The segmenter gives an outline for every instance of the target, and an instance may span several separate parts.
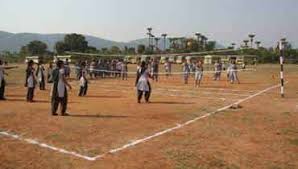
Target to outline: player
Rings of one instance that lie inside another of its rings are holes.
[[[38,63],[37,71],[36,72],[36,76],[38,80],[40,90],[45,90],[45,74],[44,76],[45,69],[41,61]]]
[[[141,103],[141,98],[142,100],[143,93],[145,93],[145,99],[146,103],[149,103],[149,101],[151,93],[151,86],[149,81],[150,75],[150,74],[146,65],[146,62],[143,61],[140,66],[140,67],[137,71],[137,76],[136,80],[135,85],[137,89],[138,101],[138,103]]]
[[[121,72],[122,80],[127,80],[128,76],[128,66],[126,61],[123,61],[121,67]]]
[[[11,67],[5,66],[5,62],[4,64],[2,60],[0,60],[0,100],[6,100],[5,95],[4,97],[5,92],[5,88],[6,84],[4,75],[5,77],[5,75],[9,76],[8,75],[5,71],[5,69],[12,69],[17,67]]]
[[[81,68],[82,66],[82,68],[80,80],[80,87],[79,96],[86,96],[88,88],[88,81],[86,76],[87,72],[85,66],[86,68],[85,64],[82,64]]]
[[[66,113],[68,100],[68,95],[66,85],[70,90],[72,89],[70,84],[67,81],[65,75],[64,65],[63,61],[58,61],[57,64],[57,66],[53,72],[53,88],[51,94],[51,109],[53,117],[59,115],[56,113],[60,102],[61,106],[61,115],[63,116],[67,116],[70,114]]]
[[[34,65],[34,64],[33,60],[29,60],[31,61],[28,61],[27,65],[26,74],[25,87],[27,87],[27,96],[26,98],[27,102],[32,102],[30,103],[34,102],[34,92],[36,84],[37,83],[36,80]]]
[[[230,66],[230,83],[233,84],[236,80],[238,83],[239,85],[240,83],[237,73],[238,70],[237,69],[236,61],[234,60],[232,60],[232,62]]]
[[[190,72],[190,68],[189,65],[185,59],[184,62],[182,65],[183,76],[184,80],[184,84],[188,84],[188,80]]]
[[[199,87],[201,83],[201,81],[203,77],[203,64],[201,60],[200,60],[196,63],[195,68],[195,87]]]
[[[218,59],[214,65],[215,74],[214,75],[214,79],[215,81],[220,80],[221,77],[222,65]]]

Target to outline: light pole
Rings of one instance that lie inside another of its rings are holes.
[[[147,32],[148,38],[148,46],[151,51],[151,39],[152,35],[151,31],[152,33],[152,28],[150,27],[147,28],[148,34]]]
[[[255,35],[253,34],[249,34],[248,36],[250,39],[251,44],[251,48],[253,48],[253,43]]]
[[[282,38],[280,41],[278,47],[279,45],[280,57],[280,67],[281,67],[280,71],[281,87],[281,97],[283,98],[285,97],[284,90],[284,65],[283,67],[284,62],[285,48],[286,42],[286,38]]]
[[[155,37],[155,45],[156,51],[158,51],[159,47],[158,43],[160,39],[161,38]]]
[[[260,41],[256,41],[255,43],[257,47],[258,50],[260,47],[261,42]]]
[[[198,46],[198,50],[200,50],[200,44],[201,46],[200,39],[202,37],[201,33],[197,33],[199,32],[195,33],[195,34],[197,37]]]
[[[249,40],[243,40],[244,44],[245,44],[245,48],[248,48],[248,44]]]
[[[164,45],[164,51],[166,51],[166,40],[167,34],[162,34],[161,36],[163,37]]]

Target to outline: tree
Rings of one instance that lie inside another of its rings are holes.
[[[216,42],[214,41],[208,41],[205,47],[207,51],[211,51],[215,49],[216,45]]]
[[[47,45],[44,43],[40,41],[34,41],[30,42],[27,46],[26,44],[27,52],[28,54],[32,56],[35,55],[43,55],[45,54],[47,49]]]
[[[111,54],[120,54],[121,52],[120,48],[116,46],[112,46],[110,49]]]
[[[85,52],[88,48],[88,42],[86,41],[84,36],[79,34],[75,34],[75,33],[73,34],[69,34],[65,36],[64,41],[64,42],[69,49],[70,51],[75,52]]]
[[[55,46],[56,53],[59,55],[64,54],[65,51],[69,51],[69,47],[62,41],[60,41],[56,43]]]
[[[141,45],[138,45],[137,49],[137,53],[140,54],[144,54],[144,53],[146,49],[145,45],[139,44]]]
[[[130,49],[129,47],[127,53],[130,54],[135,54],[136,53],[135,48],[131,47]]]

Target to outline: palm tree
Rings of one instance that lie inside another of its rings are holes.
[[[251,44],[251,48],[253,48],[253,43],[255,35],[253,34],[249,34],[248,36],[250,39]]]
[[[166,40],[167,34],[162,34],[161,36],[163,37],[164,43],[164,51],[166,51]]]
[[[249,48],[248,47],[249,40],[243,40],[244,44],[245,44],[245,48]]]
[[[261,42],[260,41],[256,41],[255,43],[257,47],[257,49],[259,49]]]

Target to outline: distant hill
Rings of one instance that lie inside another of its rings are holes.
[[[0,51],[4,51],[17,52],[21,49],[21,47],[27,44],[32,41],[37,40],[44,42],[48,45],[48,50],[53,51],[55,43],[58,41],[61,41],[65,38],[63,37],[67,34],[49,34],[27,33],[10,33],[8,32],[0,31]],[[140,44],[144,44],[147,45],[149,40],[145,38],[131,41],[127,42],[119,42],[108,40],[93,36],[85,35],[84,35],[90,46],[94,46],[98,49],[105,48],[109,48],[113,46],[117,46],[121,48],[124,48],[124,46],[131,47],[136,47]],[[163,46],[163,41],[161,39],[159,46],[162,50]],[[222,48],[222,46],[217,44],[217,48]],[[169,43],[168,39],[167,42],[167,48],[169,44]]]

